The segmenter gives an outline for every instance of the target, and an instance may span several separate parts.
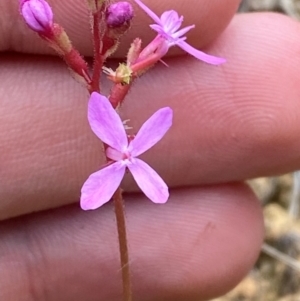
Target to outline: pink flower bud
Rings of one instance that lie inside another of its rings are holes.
[[[53,24],[53,13],[51,8],[48,3],[44,0],[20,0],[20,10],[23,17],[27,25],[34,31],[39,33],[46,34],[50,31]]]
[[[122,2],[118,2],[109,6],[108,7],[106,13],[106,22],[109,27],[114,27],[112,28],[120,27],[128,23],[133,17],[133,9],[130,3],[124,1]]]

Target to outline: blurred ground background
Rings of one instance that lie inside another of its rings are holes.
[[[215,301],[300,301],[300,216],[299,212],[300,200],[300,172],[292,174],[284,175],[280,177],[256,179],[249,182],[260,199],[263,205],[264,211],[266,230],[266,239],[259,259],[256,265],[250,274],[232,291],[225,296],[214,300]],[[267,11],[274,11],[286,14],[300,21],[300,0],[243,0],[239,12]]]

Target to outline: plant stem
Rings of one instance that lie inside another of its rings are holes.
[[[100,92],[99,82],[100,82],[101,69],[103,64],[102,60],[101,51],[101,43],[102,43],[100,35],[100,27],[99,29],[101,19],[102,11],[100,10],[93,14],[93,21],[92,25],[93,29],[94,52],[94,64],[93,69],[92,82],[91,87],[92,85],[92,91],[95,91]]]
[[[131,86],[131,83],[127,85],[117,84],[116,84],[112,87],[109,99],[112,105],[115,109],[119,107],[117,106],[120,106],[128,92]]]
[[[130,274],[129,260],[127,240],[126,227],[124,207],[124,201],[122,197],[122,192],[120,188],[118,188],[113,197],[114,201],[116,219],[117,223],[118,234],[119,244],[120,255],[122,275],[123,291],[123,301],[132,301],[131,279]]]

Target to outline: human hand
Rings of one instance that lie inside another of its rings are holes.
[[[158,65],[136,83],[122,109],[124,119],[131,118],[130,125],[136,129],[157,109],[168,104],[174,111],[174,126],[162,141],[142,157],[157,170],[170,187],[171,198],[166,205],[154,205],[138,192],[130,177],[124,182],[131,265],[135,300],[204,300],[226,292],[236,284],[251,268],[259,252],[263,234],[262,216],[259,203],[247,187],[240,182],[247,178],[285,172],[299,168],[299,83],[298,69],[300,62],[299,24],[286,17],[273,14],[248,14],[235,16],[231,24],[214,43],[210,44],[225,28],[239,4],[239,0],[221,1],[192,0],[159,2],[151,0],[146,3],[158,13],[173,8],[185,16],[186,24],[197,24],[190,34],[189,44],[200,47],[211,45],[206,49],[209,54],[225,57],[228,63],[218,67],[207,65],[174,50],[175,57],[165,59],[170,68]],[[99,168],[103,161],[100,142],[90,130],[86,117],[87,92],[71,78],[63,62],[54,57],[46,56],[50,52],[39,39],[26,28],[18,14],[18,3],[2,0],[1,51],[14,50],[19,53],[1,54],[0,85],[1,92],[0,121],[0,217],[7,220],[0,223],[0,299],[13,301],[58,300],[120,300],[121,286],[116,228],[111,203],[94,212],[81,212],[78,202],[81,186],[89,174]],[[92,54],[84,1],[56,1],[51,1],[57,19],[65,28],[80,51],[87,56]],[[137,8],[135,25],[126,38],[127,46],[136,35],[145,40],[154,35],[147,27],[148,18]]]

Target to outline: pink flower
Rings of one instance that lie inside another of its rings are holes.
[[[133,140],[129,141],[122,121],[106,97],[98,93],[94,92],[90,98],[88,106],[88,118],[91,128],[96,135],[108,146],[106,150],[106,156],[114,162],[91,175],[84,184],[81,191],[81,207],[85,210],[95,209],[101,206],[110,200],[120,184],[127,168],[129,169],[138,185],[148,198],[155,203],[165,203],[169,196],[168,187],[158,174],[147,164],[136,157],[147,151],[161,139],[172,125],[173,111],[168,107],[162,108],[152,115],[143,125]]]
[[[50,31],[53,24],[53,13],[51,8],[47,2],[43,0],[20,0],[20,10],[23,17],[28,26],[34,31],[39,33],[46,34]]]
[[[159,48],[162,53],[161,57],[167,53],[169,47],[176,45],[182,49],[196,58],[210,64],[218,65],[223,63],[227,61],[223,58],[216,57],[206,54],[203,52],[196,49],[184,41],[187,39],[184,35],[193,28],[196,26],[194,25],[188,26],[183,28],[179,30],[182,24],[183,20],[183,16],[179,16],[177,12],[173,10],[167,11],[162,14],[160,18],[144,4],[139,0],[134,0],[156,23],[149,26],[158,33],[157,37],[153,42],[155,47]],[[163,40],[164,45],[158,46]]]

